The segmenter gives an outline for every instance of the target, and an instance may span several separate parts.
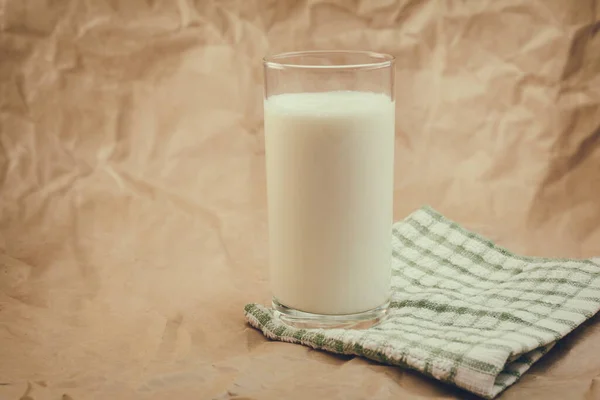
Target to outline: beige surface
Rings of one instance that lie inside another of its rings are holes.
[[[0,0],[0,399],[309,399],[382,399],[465,398],[465,394],[406,370],[315,352],[304,347],[268,341],[244,323],[242,309],[248,301],[268,302],[261,57],[266,52],[320,48],[371,49],[397,55],[397,143],[395,215],[397,220],[425,203],[516,251],[531,255],[587,257],[600,254],[600,6],[599,0],[429,1],[307,1]],[[566,339],[501,399],[600,399],[600,319],[590,325]]]

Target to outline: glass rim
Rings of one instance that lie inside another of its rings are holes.
[[[393,65],[395,61],[395,57],[389,54],[370,51],[340,50],[309,50],[303,51],[285,52],[263,57],[263,65],[268,68],[279,69],[301,69],[324,70],[347,70],[345,69],[357,70],[378,69],[388,67]],[[341,64],[325,65],[306,63],[292,62],[286,61],[293,57],[310,56],[343,55],[341,54],[354,55],[359,55],[366,56],[369,62]]]

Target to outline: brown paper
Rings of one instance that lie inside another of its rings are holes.
[[[575,257],[600,256],[600,2],[589,0],[408,1],[340,0],[169,1],[153,0],[0,0],[0,399],[8,399],[326,399],[373,399],[472,398],[467,394],[407,370],[313,351],[301,346],[271,342],[245,324],[242,311],[245,302],[269,302],[262,108],[262,56],[272,52],[311,49],[363,49],[391,53],[397,57],[397,118],[395,216],[398,220],[425,203],[509,248],[528,255]],[[600,326],[597,317],[559,344],[501,399],[600,399]]]

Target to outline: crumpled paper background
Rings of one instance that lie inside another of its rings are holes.
[[[425,203],[509,248],[528,255],[587,257],[600,254],[600,2],[592,0],[405,1],[383,0],[230,0],[0,0],[0,399],[303,399],[472,398],[467,394],[404,369],[321,353],[299,346],[268,341],[244,323],[242,308],[247,301],[269,302],[262,108],[262,56],[272,52],[309,49],[364,49],[390,53],[397,57],[397,118],[395,216],[398,220]],[[598,316],[559,345],[501,399],[600,399],[600,320]]]

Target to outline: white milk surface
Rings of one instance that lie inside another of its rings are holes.
[[[394,103],[386,95],[367,92],[338,91],[318,93],[276,94],[265,101],[265,126],[269,220],[271,286],[274,297],[282,304],[302,311],[321,314],[346,314],[366,311],[381,305],[389,299],[391,272],[391,229],[393,214]]]

